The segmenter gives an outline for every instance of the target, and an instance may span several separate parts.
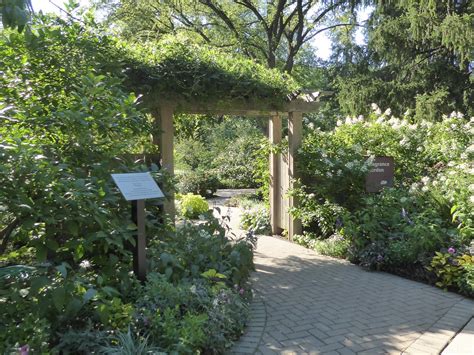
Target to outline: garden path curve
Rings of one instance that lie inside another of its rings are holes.
[[[439,354],[453,337],[474,315],[474,302],[456,294],[445,292],[434,287],[382,272],[368,272],[345,261],[319,255],[312,251],[279,238],[263,236],[259,238],[255,258],[256,272],[251,276],[256,295],[252,304],[251,317],[245,334],[233,348],[230,354]]]

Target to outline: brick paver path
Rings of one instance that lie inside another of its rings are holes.
[[[252,314],[246,333],[232,349],[231,354],[425,354],[439,354],[450,340],[474,315],[474,302],[461,296],[426,285],[385,273],[368,272],[345,261],[322,256],[302,247],[277,238],[269,237],[260,237],[255,259],[257,272],[253,274],[253,284],[257,294],[252,305]]]

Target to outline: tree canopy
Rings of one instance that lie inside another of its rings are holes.
[[[264,1],[260,0],[219,1],[201,0],[195,1],[147,0],[133,1],[127,0],[113,1],[101,0],[110,5],[110,20],[118,26],[123,36],[141,41],[156,40],[166,34],[184,33],[198,41],[228,50],[241,53],[272,68],[278,67],[288,72],[292,72],[298,52],[320,33],[341,26],[356,26],[355,17],[339,19],[336,14],[354,10],[355,5],[361,1],[347,0],[311,0],[307,1],[293,0]]]
[[[0,16],[3,28],[17,28],[21,33],[28,24],[30,20],[30,16],[32,9],[31,0],[0,0]]]
[[[450,112],[454,110],[474,114],[473,66],[474,56],[474,3],[467,1],[399,1],[380,4],[370,18],[368,30],[368,45],[366,49],[350,44],[342,44],[342,48],[350,48],[351,55],[333,59],[341,65],[336,65],[337,87],[339,91],[338,102],[343,111],[350,114],[357,114],[368,111],[371,102],[379,103],[383,107],[390,107],[397,114],[401,114],[409,108],[416,112],[417,119],[440,117],[439,113]]]

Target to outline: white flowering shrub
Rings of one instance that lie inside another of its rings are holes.
[[[389,109],[383,112],[374,104],[372,113],[367,117],[350,117],[338,121],[334,130],[325,132],[311,126],[299,152],[299,168],[301,172],[301,182],[291,193],[301,201],[299,207],[290,211],[294,216],[302,220],[306,233],[300,239],[302,244],[313,248],[322,241],[340,233],[352,241],[346,256],[357,262],[372,268],[383,268],[426,280],[431,277],[424,267],[437,251],[446,251],[451,247],[459,253],[471,253],[469,248],[474,239],[474,144],[474,118],[468,118],[457,112],[442,117],[439,122],[415,121],[407,113],[401,118],[392,117]],[[365,177],[371,166],[371,159],[375,156],[392,156],[395,162],[394,187],[377,194],[365,193]]]
[[[361,145],[357,144],[348,144],[343,140],[339,139],[333,132],[325,132],[317,131],[308,135],[305,139],[298,158],[299,170],[302,175],[302,182],[306,187],[303,191],[314,194],[315,199],[323,198],[329,201],[345,205],[356,203],[352,198],[361,194],[364,188],[364,178],[370,167],[371,159],[367,159]]]

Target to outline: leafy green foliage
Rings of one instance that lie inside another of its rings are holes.
[[[70,351],[75,351],[81,353],[90,353],[102,347],[107,345],[110,334],[105,331],[100,331],[86,327],[86,328],[79,330],[71,329],[61,334],[59,344],[54,347],[54,351],[61,351],[65,352]]]
[[[348,255],[348,251],[350,247],[350,241],[343,236],[339,234],[335,234],[327,239],[322,239],[318,238],[315,234],[310,233],[306,233],[303,235],[297,235],[292,238],[297,243],[306,247],[313,249],[320,254],[338,258],[346,258]]]
[[[122,36],[133,41],[143,42],[162,38],[168,34],[190,38],[195,42],[201,43],[225,50],[232,54],[240,53],[271,68],[279,67],[290,73],[295,63],[301,61],[299,53],[304,51],[309,52],[309,42],[318,34],[328,29],[328,19],[334,21],[338,12],[353,12],[355,5],[362,2],[353,0],[340,2],[283,0],[267,1],[259,0],[234,2],[228,1],[215,2],[203,1],[185,2],[150,0],[122,0],[118,3],[110,0],[102,0],[98,2],[112,6],[104,6],[109,12],[109,20]],[[344,19],[336,26],[353,27],[352,23]]]
[[[270,215],[269,210],[265,203],[253,203],[243,209],[240,222],[242,229],[249,230],[256,234],[267,235],[271,234]]]
[[[152,269],[167,276],[167,278],[175,282],[184,278],[201,278],[203,273],[211,269],[226,276],[226,281],[235,284],[244,285],[253,267],[252,254],[252,246],[250,240],[243,240],[233,243],[226,237],[224,228],[220,226],[214,218],[204,221],[198,227],[186,222],[179,230],[178,236],[165,241],[164,245],[159,244],[157,248],[152,251]]]
[[[446,289],[453,286],[461,286],[460,289],[470,295],[474,294],[474,285],[472,281],[472,274],[470,274],[472,267],[474,264],[474,256],[466,254],[462,255],[453,255],[454,253],[446,253],[436,252],[436,254],[431,261],[428,269],[436,274],[439,280],[436,284],[439,287]]]
[[[181,215],[186,218],[194,219],[199,217],[200,215],[204,214],[209,211],[209,206],[206,200],[202,196],[189,193],[180,196],[179,200],[180,208]]]
[[[0,15],[2,22],[3,28],[17,28],[19,32],[22,32],[27,26],[29,22],[32,9],[31,0],[3,0],[0,4]],[[29,30],[27,27],[27,31]]]
[[[177,188],[180,193],[185,194],[195,194],[207,197],[213,196],[220,184],[217,174],[212,171],[195,170],[197,171],[188,171],[182,172],[177,174],[178,181]]]
[[[420,1],[377,1],[377,7],[370,17],[367,30],[368,34],[368,44],[365,48],[354,47],[353,41],[339,43],[342,50],[336,52],[332,59],[341,62],[333,67],[336,72],[331,75],[337,78],[334,83],[339,93],[337,99],[343,113],[352,115],[368,113],[370,103],[376,102],[385,108],[389,107],[399,116],[409,108],[414,111],[418,120],[439,120],[443,112],[460,111],[474,115],[472,76],[472,64],[474,49],[473,19],[474,6],[471,1],[448,0],[443,2],[426,0]],[[341,51],[348,54],[341,57]]]
[[[165,352],[161,352],[159,348],[148,345],[148,337],[142,338],[138,338],[132,334],[130,328],[126,333],[120,332],[111,340],[111,344],[102,347],[100,352],[101,354],[114,355],[122,354],[131,355],[135,354],[139,355],[143,355],[153,353],[153,354],[162,355],[166,354]]]
[[[242,136],[230,142],[224,150],[220,152],[215,161],[216,168],[218,176],[223,185],[230,188],[247,188],[256,187],[256,182],[255,173],[257,169],[258,160],[254,158],[258,157],[260,145],[261,137],[260,131],[258,134]]]
[[[194,349],[200,349],[222,353],[230,343],[230,339],[242,330],[243,322],[248,311],[247,306],[240,299],[239,295],[221,285],[213,286],[204,279],[191,281],[183,280],[176,285],[172,285],[161,276],[156,274],[150,274],[149,280],[137,302],[137,321],[149,333],[149,342],[161,344],[161,348],[167,352],[192,353]]]
[[[180,171],[178,175],[178,190],[182,193],[192,192],[207,196],[215,192],[218,187],[231,188],[246,188],[262,186],[268,183],[264,174],[268,174],[268,152],[262,148],[262,142],[267,140],[262,133],[261,120],[243,119],[239,117],[223,117],[221,123],[214,120],[202,120],[197,130],[198,134],[195,138],[184,135],[179,139],[176,149],[177,166]]]
[[[472,263],[466,263],[463,265],[464,271],[461,277],[457,282],[457,286],[458,286],[461,292],[471,297],[474,297],[474,264]]]
[[[141,311],[139,301],[147,290],[131,274],[131,246],[136,227],[130,220],[129,206],[120,195],[109,174],[115,172],[150,171],[158,182],[166,184],[168,178],[153,165],[149,167],[136,164],[128,157],[134,153],[153,153],[147,138],[153,129],[137,95],[128,92],[123,71],[124,63],[116,59],[123,49],[117,49],[115,41],[75,22],[39,17],[32,26],[36,36],[33,42],[11,30],[0,32],[0,138],[0,241],[0,352],[8,352],[26,343],[34,354],[54,351],[91,353],[107,345],[110,352],[119,343],[135,352],[154,347],[180,353],[216,349],[221,352],[242,329],[247,303],[234,285],[245,288],[252,264],[252,245],[245,241],[231,242],[214,219],[202,227],[176,233],[173,228],[159,221],[158,209],[151,203],[147,203],[147,241],[150,247],[150,266],[164,281],[154,292],[161,295],[166,289],[178,289],[181,283],[202,282],[210,295],[206,303],[196,296],[195,308],[191,311],[175,306],[173,299],[165,300],[171,305],[150,315],[149,323],[154,322],[156,334],[147,341],[148,326],[135,320]],[[200,274],[212,268],[226,276],[225,282],[218,289]],[[211,329],[220,335],[210,336],[202,329]],[[216,301],[220,307],[203,307]],[[112,332],[121,332],[119,339],[112,336]],[[193,238],[203,232],[206,238]],[[130,336],[124,334],[130,328]]]
[[[369,117],[348,117],[345,122],[338,121],[334,130],[324,132],[317,129],[310,130],[299,152],[299,166],[302,176],[298,186],[290,193],[300,201],[299,206],[290,212],[302,221],[306,232],[296,238],[297,242],[327,254],[347,256],[351,260],[371,269],[383,269],[432,282],[433,275],[426,272],[425,267],[435,253],[451,246],[465,250],[469,256],[468,248],[473,239],[472,208],[472,121],[455,112],[436,123],[425,121],[414,123],[416,119],[407,115],[400,119],[391,116],[389,111],[382,113],[375,104]],[[395,186],[375,194],[367,194],[364,190],[364,179],[371,165],[371,157],[375,155],[395,157]],[[451,286],[458,287],[458,282],[453,281]],[[337,235],[345,236],[343,240],[339,240]]]
[[[288,94],[298,89],[298,85],[288,76],[275,69],[270,69],[238,55],[228,55],[221,51],[204,45],[198,45],[189,40],[179,36],[175,37],[169,36],[156,43],[145,45],[137,45],[132,49],[128,49],[126,55],[133,64],[128,74],[133,85],[143,86],[148,85],[163,98],[174,98],[178,95],[187,99],[198,100],[202,103],[211,102],[215,105],[221,104],[225,110],[226,100],[262,100],[274,104],[276,108],[283,102]]]
[[[361,255],[361,263],[365,266],[371,268],[383,260],[387,265],[398,266],[415,263],[420,257],[429,255],[452,241],[451,237],[456,231],[449,218],[444,215],[442,206],[438,206],[436,201],[431,200],[430,194],[418,194],[411,197],[406,191],[393,189],[385,191],[379,195],[365,198],[365,207],[354,213],[356,225],[348,225],[346,229],[349,235],[353,238],[354,252]]]

